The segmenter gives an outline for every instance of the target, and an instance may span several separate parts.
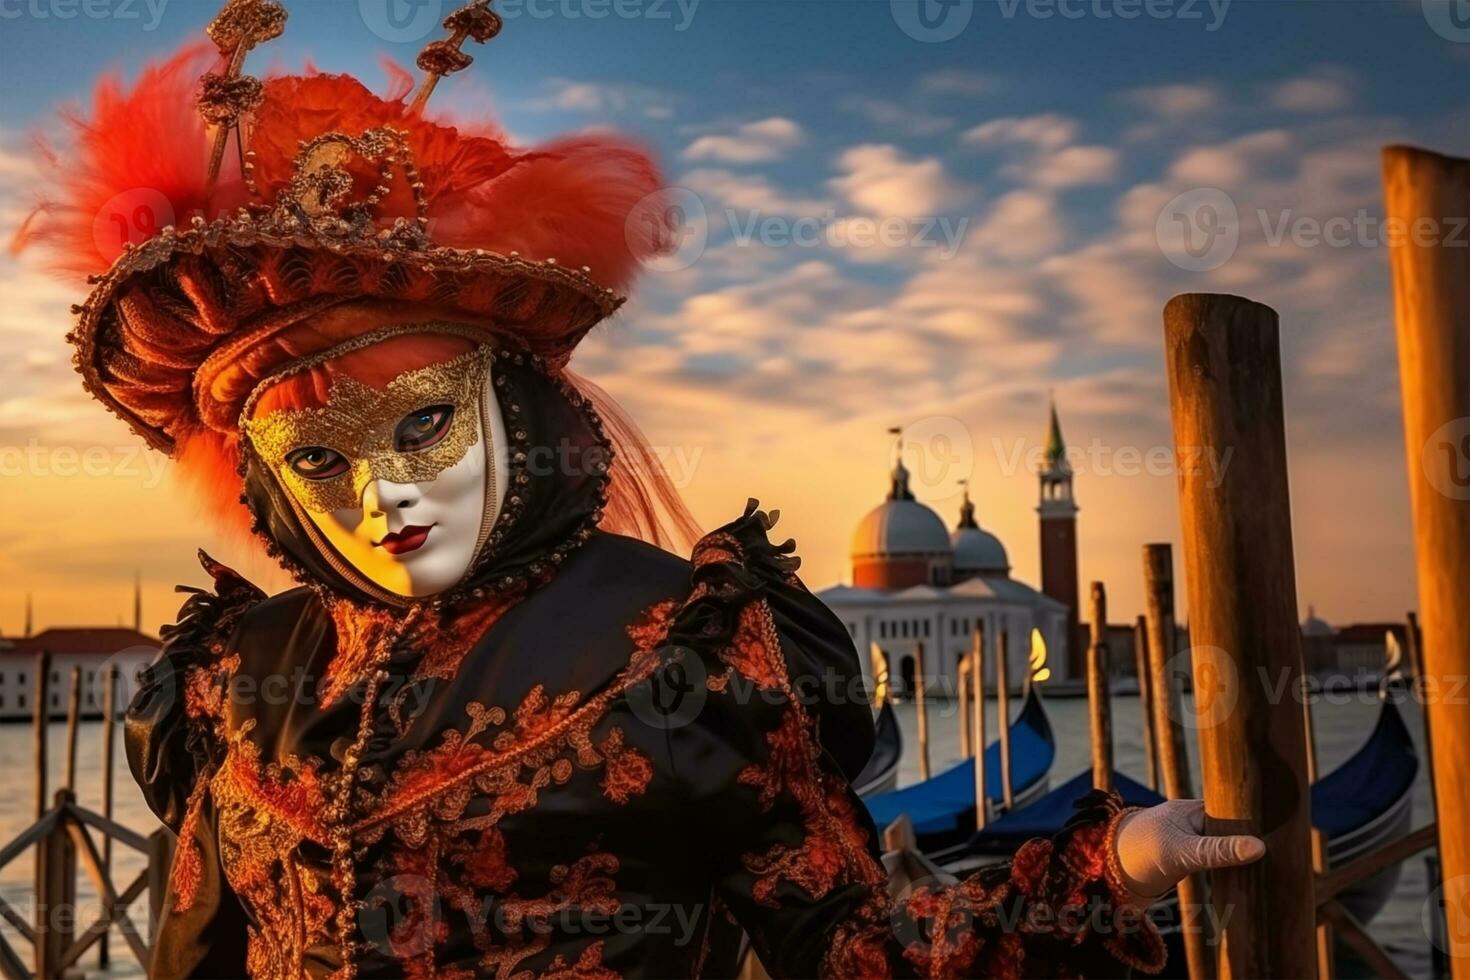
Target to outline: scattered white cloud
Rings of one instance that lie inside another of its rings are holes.
[[[1224,98],[1216,86],[1206,83],[1180,83],[1139,87],[1123,93],[1122,97],[1125,102],[1149,113],[1170,120],[1179,121],[1198,117],[1218,109],[1224,105]]]
[[[529,102],[530,108],[541,111],[551,110],[593,114],[631,113],[653,120],[666,120],[674,115],[676,100],[672,95],[651,87],[632,83],[588,82],[564,78],[547,79],[542,94]]]
[[[685,149],[682,156],[689,161],[706,161],[736,164],[749,164],[773,161],[783,157],[803,140],[803,129],[789,118],[772,117],[739,125],[733,133],[705,135],[698,138]]]
[[[838,161],[839,176],[831,180],[831,187],[854,207],[869,215],[913,218],[939,214],[956,205],[967,196],[966,190],[949,176],[942,161],[936,157],[911,157],[897,147],[887,144],[868,144],[851,148],[842,153]]]
[[[830,199],[795,195],[778,188],[766,177],[756,174],[740,173],[718,168],[698,168],[682,175],[678,183],[700,195],[707,208],[728,209],[792,216],[821,215],[833,209],[833,203]]]
[[[1050,113],[1027,117],[1004,117],[995,119],[969,129],[961,136],[961,141],[969,146],[988,147],[1022,144],[1045,150],[1055,150],[1072,143],[1078,134],[1078,125],[1074,119],[1057,114]]]
[[[1274,86],[1269,91],[1269,101],[1275,108],[1295,112],[1329,112],[1343,109],[1350,103],[1353,87],[1352,77],[1342,69],[1320,68],[1308,74],[1289,79]]]
[[[953,119],[932,113],[915,105],[902,103],[891,99],[856,96],[848,96],[839,101],[838,106],[844,111],[861,115],[879,127],[915,137],[931,136],[951,129],[954,125]]]

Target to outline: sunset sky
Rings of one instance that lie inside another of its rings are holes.
[[[1401,617],[1415,598],[1386,251],[1380,235],[1379,147],[1401,141],[1462,155],[1470,148],[1470,33],[1436,0],[998,0],[931,8],[922,22],[906,0],[501,0],[506,30],[434,96],[438,111],[469,119],[493,113],[523,142],[600,125],[631,131],[655,148],[694,218],[689,246],[648,274],[626,311],[586,342],[573,365],[614,393],[641,423],[706,528],[736,517],[750,495],[784,514],[777,533],[795,536],[813,588],[846,579],[851,528],[886,492],[891,425],[909,426],[916,492],[954,524],[961,478],[971,478],[981,524],[1002,537],[1018,578],[1038,582],[1035,459],[1045,435],[1048,392],[1053,391],[1077,471],[1082,579],[1107,582],[1115,621],[1140,612],[1142,543],[1179,540],[1159,311],[1174,293],[1238,292],[1281,312],[1299,597],[1332,623]],[[33,256],[0,259],[0,635],[20,631],[26,592],[34,593],[37,625],[111,624],[130,614],[133,569],[141,571],[149,631],[173,617],[175,583],[202,584],[193,551],[200,546],[275,589],[287,585],[245,541],[224,539],[163,465],[81,392],[64,339],[80,289],[45,277]],[[7,238],[36,197],[32,136],[56,132],[55,109],[86,97],[95,71],[135,68],[199,37],[218,4],[195,0],[0,0],[0,222]],[[251,57],[250,72],[314,65],[387,87],[384,58],[410,66],[441,5],[434,0],[290,0],[287,35]],[[1183,254],[1170,237],[1172,208],[1226,202],[1240,241],[1229,258]]]

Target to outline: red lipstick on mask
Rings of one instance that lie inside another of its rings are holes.
[[[376,545],[396,556],[406,554],[416,550],[424,544],[428,536],[432,526],[419,526],[409,525],[397,532],[393,532],[384,536]]]

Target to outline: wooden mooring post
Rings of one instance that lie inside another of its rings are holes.
[[[1145,756],[1146,784],[1150,789],[1157,791],[1159,787],[1156,738],[1152,710],[1151,680],[1148,657],[1148,637],[1146,617],[1140,614],[1135,621],[1134,638],[1135,667],[1141,716],[1141,734]]]
[[[928,780],[930,776],[930,760],[928,722],[926,699],[926,678],[924,656],[924,644],[916,641],[913,651],[913,695],[917,717],[917,734],[919,745],[919,768],[921,780]]]
[[[50,803],[48,795],[48,747],[49,703],[51,656],[48,651],[40,651],[35,660],[34,708],[33,719],[35,782],[35,817],[39,820],[46,812]]]
[[[998,734],[1002,796],[1002,801],[1005,812],[1010,812],[1014,805],[1014,798],[1011,769],[1008,665],[1009,631],[1003,627],[997,631],[996,658],[996,680],[998,711]]]
[[[82,690],[82,670],[80,666],[74,666],[70,672],[69,680],[66,740],[65,775],[63,787],[75,793],[76,787],[76,772]]]
[[[1296,602],[1277,314],[1268,307],[1235,296],[1188,294],[1171,299],[1164,310],[1165,348],[1176,456],[1182,462],[1177,479],[1190,608],[1191,653],[1209,833],[1253,834],[1266,840],[1266,857],[1251,865],[1211,873],[1210,898],[1223,927],[1216,956],[1220,978],[1304,978],[1317,976],[1316,929],[1307,754],[1301,704],[1302,659]],[[1203,458],[1222,462],[1214,466],[1198,465]]]
[[[1149,687],[1154,736],[1163,795],[1170,799],[1194,798],[1184,726],[1180,678],[1176,670],[1175,596],[1172,549],[1168,543],[1145,544],[1143,554]],[[1208,920],[1203,914],[1207,893],[1204,877],[1195,875],[1180,882],[1177,894],[1184,922],[1183,938],[1190,980],[1205,980],[1215,973],[1210,948],[1213,939]]]
[[[102,814],[108,821],[112,820],[114,813],[114,778],[117,677],[118,670],[116,664],[108,664],[102,679],[103,715],[102,750]],[[104,875],[111,880],[113,840],[111,835],[104,835],[102,855]],[[99,940],[99,966],[106,968],[110,962],[110,934],[104,933]]]
[[[1107,607],[1105,586],[1100,582],[1092,582],[1090,594],[1090,641],[1088,655],[1088,689],[1093,785],[1095,789],[1112,790],[1113,756],[1113,741],[1110,708],[1109,671],[1107,640]]]
[[[988,801],[986,763],[986,698],[984,640],[983,626],[977,625],[972,634],[972,647],[971,654],[973,691],[972,704],[972,742],[976,746],[974,771],[976,802],[976,830],[984,829],[988,821]]]
[[[958,723],[960,738],[961,758],[969,758],[974,754],[972,746],[972,724],[970,702],[972,687],[970,677],[972,666],[972,658],[968,655],[961,655],[957,667],[956,676],[958,703]]]
[[[1470,792],[1470,713],[1461,697],[1448,697],[1470,672],[1470,470],[1470,249],[1463,240],[1470,211],[1470,161],[1405,146],[1386,147],[1382,157],[1386,225],[1409,232],[1389,237],[1406,452],[1415,540],[1427,712],[1432,742],[1446,929],[1451,974],[1459,980],[1470,977]]]

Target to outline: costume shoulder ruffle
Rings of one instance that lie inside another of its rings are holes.
[[[188,594],[175,623],[160,630],[163,643],[159,658],[141,673],[125,718],[125,747],[130,767],[151,808],[167,826],[178,830],[199,774],[213,765],[219,750],[213,737],[213,717],[221,710],[229,667],[229,641],[245,612],[266,598],[265,593],[246,579],[201,551],[200,562],[214,581],[214,591],[182,586],[178,590]]]
[[[780,511],[763,512],[752,498],[740,518],[705,535],[694,547],[691,559],[691,593],[671,620],[668,643],[697,650],[712,673],[723,672],[748,647],[777,641],[790,685],[816,720],[824,750],[830,752],[848,778],[856,777],[868,760],[873,745],[873,722],[861,666],[848,631],[834,614],[804,586],[795,573],[800,564],[794,539],[775,544],[768,538]],[[752,614],[759,605],[765,606],[760,615]],[[759,635],[770,629],[775,635]]]

